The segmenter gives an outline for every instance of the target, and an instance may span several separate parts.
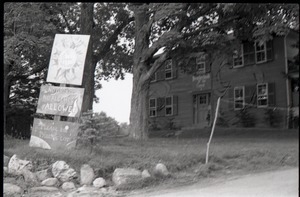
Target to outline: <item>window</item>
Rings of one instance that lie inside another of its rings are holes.
[[[244,65],[243,52],[243,44],[241,47],[241,51],[236,50],[234,51],[233,60],[233,67],[235,68],[242,67]]]
[[[150,78],[150,82],[156,82],[156,80],[157,76],[156,78],[157,73],[155,72]]]
[[[205,56],[203,55],[201,56],[196,58],[196,64],[197,74],[204,74],[205,72],[206,65],[205,64]]]
[[[267,107],[268,105],[268,84],[266,83],[262,83],[264,84],[258,84],[257,87],[257,107]]]
[[[245,91],[244,86],[240,86],[242,87],[235,87],[234,90],[234,108],[235,110],[239,110],[244,108],[245,98]]]
[[[172,60],[167,60],[165,66],[165,79],[172,79]]]
[[[173,115],[173,101],[172,97],[166,97],[165,100],[165,115],[168,116]]]
[[[264,42],[261,46],[257,41],[255,44],[255,53],[256,63],[262,63],[267,61],[267,57],[266,42]]]
[[[149,101],[149,107],[150,115],[149,113],[150,117],[156,117],[157,116],[156,107],[156,99],[154,98],[150,98]]]

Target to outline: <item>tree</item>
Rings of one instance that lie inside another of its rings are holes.
[[[293,24],[297,29],[298,23],[297,18],[299,9],[291,9],[295,5],[281,4],[244,4],[200,3],[171,3],[167,4],[157,3],[137,3],[131,4],[130,9],[134,12],[135,22],[135,47],[133,59],[133,84],[130,119],[130,125],[131,137],[138,139],[146,139],[148,134],[148,93],[150,77],[159,69],[168,58],[172,55],[178,60],[182,58],[184,54],[192,50],[205,51],[212,54],[212,59],[221,53],[224,60],[228,54],[224,54],[223,51],[231,51],[224,49],[228,49],[239,42],[229,40],[228,37],[229,32],[233,32],[238,41],[247,39],[261,42],[272,38],[273,34],[280,35],[284,35]],[[158,58],[154,59],[155,52],[164,47],[164,51]],[[215,58],[213,65],[217,65],[221,58]],[[183,68],[188,71],[192,68]]]

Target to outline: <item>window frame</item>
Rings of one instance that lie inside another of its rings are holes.
[[[149,98],[149,117],[157,117],[157,98]],[[151,100],[154,100],[155,106],[153,107],[151,107]],[[152,110],[153,111],[156,113],[153,115],[151,115]]]
[[[256,88],[257,94],[257,108],[263,108],[268,107],[269,103],[269,98],[268,87],[268,83],[261,83],[257,84],[257,90]],[[259,86],[266,86],[266,89],[265,94],[259,94]],[[265,97],[266,101],[266,105],[260,105],[259,102],[261,100],[265,100],[258,97],[260,96],[265,96],[266,98]]]
[[[168,59],[167,61],[166,59],[165,68],[165,80],[169,80],[173,78],[173,70],[172,59]],[[170,68],[167,68],[167,65],[170,65]],[[170,77],[167,77],[167,74],[170,74]]]
[[[165,116],[172,116],[173,114],[173,110],[174,112],[173,108],[173,104],[174,100],[173,102],[173,96],[169,96],[165,97]],[[167,99],[170,98],[171,100],[171,104],[167,105]],[[167,109],[170,108],[171,108],[171,114],[167,114]]]
[[[245,86],[236,86],[238,87],[234,87],[234,93],[233,91],[234,101],[234,110],[239,110],[244,109],[245,105]],[[236,96],[236,90],[240,89],[238,90],[242,89],[242,98],[237,99]],[[236,102],[238,101],[242,101],[242,108],[237,108],[236,106]]]
[[[259,64],[267,62],[267,49],[266,42],[263,43],[263,45],[259,46],[259,43],[257,42],[256,41],[254,45],[255,53],[255,60],[256,64]],[[258,57],[257,57],[259,53],[264,54],[264,60],[258,61]],[[257,50],[257,47],[261,47],[263,46],[264,48],[263,50],[259,49],[261,50]]]
[[[155,72],[150,79],[150,83],[156,82],[157,80],[157,72]]]
[[[243,44],[241,44],[241,52],[242,53],[238,54],[238,50],[234,50],[233,59],[233,68],[237,68],[244,67],[244,59]],[[241,58],[241,64],[235,65],[235,59],[238,59]]]
[[[203,55],[199,56],[201,57],[196,57],[195,60],[196,62],[197,74],[205,74],[206,72],[206,67],[205,56]],[[205,65],[204,66],[200,71],[199,65],[201,64]]]

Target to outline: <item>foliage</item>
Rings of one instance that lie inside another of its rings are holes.
[[[279,110],[276,110],[276,108],[272,109],[266,109],[265,112],[265,121],[268,122],[269,125],[274,128],[275,127],[279,127],[282,121],[282,118]]]
[[[237,123],[239,123],[244,127],[254,127],[255,125],[256,119],[253,114],[250,113],[252,112],[250,112],[248,107],[246,107],[242,109],[237,111],[235,115],[236,115],[237,118],[239,118],[239,122]]]
[[[82,114],[81,121],[80,131],[78,135],[79,139],[77,144],[80,144],[81,142],[86,143],[83,145],[86,145],[90,147],[91,153],[97,144],[97,143],[102,140],[103,137],[110,137],[118,135],[120,131],[120,127],[115,119],[112,118],[107,116],[105,112],[95,113],[91,111]]]
[[[228,120],[226,120],[225,115],[225,113],[221,110],[219,110],[219,114],[217,120],[216,125],[223,127],[229,127]]]

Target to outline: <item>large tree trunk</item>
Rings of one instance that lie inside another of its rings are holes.
[[[92,42],[93,20],[93,3],[82,3],[81,10],[81,31],[80,29],[81,34],[91,35],[87,52],[85,64],[83,78],[83,82],[82,86],[85,90],[84,91],[84,96],[82,106],[82,112],[87,112],[88,110],[92,110],[93,105],[94,89],[94,80],[95,66],[95,62],[93,59],[93,53],[92,48],[93,44]]]

